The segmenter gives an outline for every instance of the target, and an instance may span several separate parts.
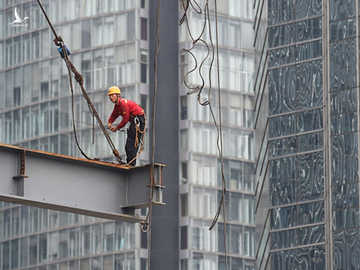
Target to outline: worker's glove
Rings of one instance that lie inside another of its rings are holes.
[[[112,127],[109,129],[114,132],[116,132],[118,130],[116,126]]]

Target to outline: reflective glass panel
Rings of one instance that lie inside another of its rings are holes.
[[[357,36],[356,35],[356,19],[351,19],[347,20],[339,21],[332,23],[330,23],[331,32],[331,36],[330,41],[335,41],[349,38]]]
[[[287,25],[283,25],[275,27],[269,29],[269,39],[268,37],[269,44],[269,48],[271,48],[291,44],[295,42],[295,24],[285,24]]]
[[[302,21],[296,23],[296,42],[300,42],[312,39],[320,38],[322,35],[322,21],[321,17]]]
[[[356,39],[349,39],[343,41],[335,42],[330,44],[330,55],[331,59],[330,68],[330,84],[331,90],[340,90],[355,87],[357,78],[357,58]]]
[[[297,0],[296,3],[296,19],[300,19],[314,16],[319,15],[322,13],[322,1],[320,0]]]
[[[348,113],[346,114],[336,115],[331,117],[331,134],[334,135],[356,131],[358,127],[358,122],[357,113]]]
[[[358,110],[357,109],[357,93],[358,89],[349,89],[347,90],[339,91],[331,93],[331,113],[332,115],[337,114],[354,111]]]
[[[359,205],[359,185],[360,184],[357,183],[353,184],[345,185],[341,185],[334,187],[332,187],[332,204],[333,210],[345,208],[356,207],[360,206]]]
[[[296,96],[295,91],[295,66],[286,67],[272,70],[269,71],[268,79],[269,85],[269,113],[270,115],[283,113],[293,111],[295,107],[295,100]]]
[[[320,57],[322,56],[322,40],[319,40],[315,41],[304,43],[297,45],[296,46],[296,61],[303,61]]]
[[[299,233],[299,245],[306,245],[318,243],[325,242],[325,226],[323,225],[317,225],[319,226],[303,227],[298,229]]]
[[[315,61],[303,63],[296,66],[296,87],[298,92],[297,95],[297,109],[304,109],[322,105],[323,101],[323,73],[322,62],[320,59],[319,61]]]
[[[347,230],[333,233],[333,263],[334,269],[358,269],[360,264],[360,242],[359,229],[353,229],[351,230]]]
[[[325,212],[324,203],[322,200],[321,202],[317,202],[299,205],[299,224],[297,225],[303,225],[315,223],[322,222],[325,220]]]
[[[335,211],[333,213],[333,230],[344,230],[346,229],[359,227],[359,207],[354,207],[356,208],[351,208]]]
[[[331,138],[331,148],[332,146],[331,154],[331,158],[332,184],[335,185],[357,182],[359,181],[358,170],[358,133],[352,133],[343,135],[336,136]]]
[[[324,197],[324,158],[322,150],[321,152],[317,152],[298,156],[298,199],[296,199],[300,202],[310,200],[318,199]]]

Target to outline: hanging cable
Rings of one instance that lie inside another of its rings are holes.
[[[217,148],[219,153],[219,157],[221,165],[222,189],[222,194],[219,206],[209,230],[213,229],[217,222],[221,212],[223,209],[224,227],[225,257],[225,261],[226,269],[228,269],[227,250],[226,221],[226,183],[224,173],[223,149],[222,126],[221,103],[221,93],[219,64],[218,34],[218,24],[217,1],[215,0],[216,39],[217,70],[218,88],[219,124],[217,123],[214,111],[212,107],[211,100],[212,81],[211,76],[212,68],[215,58],[215,51],[211,31],[209,4],[208,0],[206,2],[204,9],[204,23],[200,35],[195,39],[192,35],[188,20],[187,13],[190,5],[197,14],[203,13],[195,0],[193,1],[199,8],[199,9],[194,8],[191,0],[187,0],[186,5],[184,0],[182,0],[184,10],[184,14],[179,23],[181,26],[185,21],[192,43],[191,47],[187,49],[183,48],[183,50],[189,53],[195,62],[195,66],[184,75],[184,83],[190,90],[186,93],[190,95],[198,92],[198,103],[203,106],[209,106],[213,121],[217,131]],[[190,86],[187,82],[187,77],[197,69],[197,61],[196,57],[192,51],[198,42],[202,43],[206,46],[207,52],[199,67],[198,73],[202,82],[201,85]],[[203,65],[208,58],[210,53],[210,49],[211,47],[212,52],[209,69],[209,84],[208,99],[202,103],[201,94],[205,84],[202,74],[202,69]],[[210,42],[210,47],[203,38],[206,26],[210,29],[208,30]]]
[[[155,46],[154,69],[154,86],[152,110],[152,143],[151,166],[151,177],[150,181],[151,181],[150,187],[151,189],[150,194],[150,198],[149,209],[145,220],[141,222],[141,230],[148,233],[148,270],[150,270],[151,262],[151,243],[152,237],[151,233],[152,219],[152,211],[153,197],[156,183],[155,182],[155,125],[156,99],[158,83],[157,78],[158,71],[157,68],[157,64],[158,56],[160,48],[160,33],[159,29],[160,23],[160,12],[161,0],[157,0],[157,6],[156,29],[156,42]]]
[[[120,164],[124,163],[121,158],[118,151],[115,146],[106,130],[106,129],[101,120],[87,93],[84,87],[84,81],[82,76],[76,69],[70,60],[68,56],[69,53],[67,48],[61,37],[57,35],[55,30],[40,1],[41,0],[37,0],[38,3],[45,16],[46,19],[55,37],[54,41],[55,45],[59,47],[59,51],[66,64],[68,70],[69,76],[69,80],[72,96],[72,109],[73,117],[74,119],[73,93],[73,89],[71,72],[73,72],[76,80],[81,87],[82,93],[88,104],[90,112],[94,118],[96,118],[98,122],[100,127],[104,134],[113,153],[117,159]],[[82,155],[91,160],[82,150],[78,141],[76,133],[76,129],[75,122],[73,122],[73,127],[76,143]]]

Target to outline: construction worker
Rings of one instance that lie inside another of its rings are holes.
[[[111,131],[115,132],[120,129],[124,127],[130,121],[130,126],[127,132],[127,138],[125,148],[126,153],[127,157],[127,162],[134,166],[136,165],[136,159],[133,159],[136,157],[140,143],[141,137],[145,129],[146,120],[145,116],[144,111],[140,105],[133,101],[122,98],[120,89],[116,86],[113,86],[108,89],[108,95],[111,102],[115,104],[113,111],[110,116],[108,120],[108,127]],[[116,126],[112,126],[113,122],[120,116],[122,116],[122,121]]]

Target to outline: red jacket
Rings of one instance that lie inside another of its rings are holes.
[[[112,124],[119,116],[122,116],[122,120],[118,126],[116,127],[119,129],[123,128],[128,122],[132,120],[134,116],[139,115],[143,115],[144,111],[136,102],[122,98],[120,98],[115,105],[113,111],[108,120],[109,121],[107,122]]]

